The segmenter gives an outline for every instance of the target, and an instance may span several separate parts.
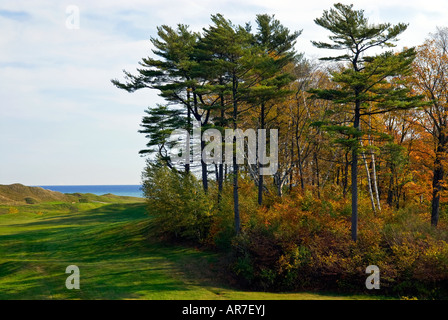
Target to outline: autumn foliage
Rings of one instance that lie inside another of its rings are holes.
[[[370,265],[377,265],[381,271],[381,293],[399,296],[446,297],[448,280],[448,233],[445,224],[442,230],[431,230],[425,210],[416,206],[409,207],[398,210],[386,209],[374,216],[369,209],[368,197],[361,201],[359,237],[357,242],[351,241],[348,231],[350,227],[350,203],[343,198],[328,197],[324,200],[317,199],[310,192],[302,196],[286,197],[271,207],[260,209],[257,215],[247,226],[244,234],[234,240],[233,245],[235,261],[232,267],[235,274],[249,285],[261,290],[334,290],[344,292],[365,292],[364,282],[366,278],[365,268]]]
[[[245,288],[268,291],[291,291],[316,290],[358,293],[365,292],[366,268],[370,265],[377,265],[381,272],[381,294],[401,297],[446,298],[448,285],[448,227],[445,214],[437,230],[430,226],[427,205],[409,204],[399,209],[386,206],[381,212],[374,214],[371,210],[369,198],[365,196],[360,200],[360,213],[359,238],[355,243],[350,239],[350,200],[343,197],[341,189],[327,188],[321,191],[321,198],[316,197],[315,191],[310,190],[304,193],[294,192],[280,197],[274,194],[265,201],[269,204],[259,207],[256,200],[257,188],[250,180],[241,180],[241,208],[242,232],[235,238],[233,225],[232,188],[225,188],[220,204],[209,199],[215,197],[217,193],[204,194],[200,183],[194,176],[189,175],[179,179],[178,174],[168,168],[160,167],[146,171],[150,181],[158,183],[159,189],[147,184],[145,191],[148,198],[148,210],[154,217],[155,232],[166,239],[191,241],[223,253],[228,257],[227,267],[221,271],[231,276],[235,283]]]

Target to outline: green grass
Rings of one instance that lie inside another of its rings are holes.
[[[0,206],[0,299],[185,299],[255,299],[367,299],[379,297],[305,293],[277,293],[249,292],[233,289],[217,281],[210,265],[217,261],[217,254],[188,247],[168,245],[153,240],[149,237],[151,220],[145,212],[144,203],[104,203],[100,201],[87,203],[64,203],[56,202],[16,206],[18,213],[8,213],[11,206]],[[68,276],[65,272],[66,267],[73,264],[80,268],[80,290],[68,290],[65,286],[65,281]]]

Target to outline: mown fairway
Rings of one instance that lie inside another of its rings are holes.
[[[150,219],[145,212],[144,203],[122,203],[108,204],[98,203],[53,203],[17,206],[17,207],[0,206],[0,299],[194,299],[356,299],[371,298],[364,296],[341,296],[300,293],[286,294],[275,294],[241,291],[225,287],[214,279],[210,266],[216,259],[216,255],[185,247],[164,245],[148,237],[150,230]],[[65,272],[67,265],[77,265],[80,270],[80,290],[68,290],[65,286],[66,278],[70,275]]]

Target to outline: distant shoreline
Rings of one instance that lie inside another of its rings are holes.
[[[55,191],[67,194],[78,193],[84,194],[85,193],[89,193],[97,195],[113,194],[119,196],[126,196],[143,198],[144,197],[143,193],[141,189],[141,185],[38,185],[35,187],[40,187],[47,190]]]

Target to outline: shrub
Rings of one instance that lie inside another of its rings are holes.
[[[205,194],[199,181],[191,174],[182,174],[172,170],[164,166],[157,166],[149,164],[145,170],[144,175],[143,189],[146,199],[147,197],[148,210],[154,217],[154,223],[159,234],[175,238],[182,238],[201,242],[206,239],[210,226],[211,219],[212,203]]]
[[[262,231],[263,230],[247,230],[236,237],[232,243],[234,251],[233,251],[235,263],[232,265],[232,269],[242,283],[246,283],[252,287],[257,289],[268,290],[275,290],[277,274],[275,266],[280,253],[280,248],[276,242],[271,238],[269,234]]]
[[[210,231],[207,242],[211,245],[223,251],[229,251],[231,248],[231,243],[235,235],[234,209],[233,206],[233,186],[229,184],[224,185],[220,202],[217,201],[218,197],[217,184],[212,182],[209,186],[209,190],[208,194],[209,198],[215,200],[215,204],[213,208],[213,214],[211,221]],[[253,186],[253,182],[242,178],[239,182],[239,205],[241,226],[244,228],[253,224],[257,224],[256,219],[259,208],[257,201],[257,190]]]
[[[35,204],[39,202],[35,199],[31,197],[28,197],[24,198],[24,199],[27,204]]]
[[[10,207],[8,210],[8,213],[11,214],[15,214],[19,213],[19,212],[18,208],[14,207]]]
[[[365,207],[360,213],[358,241],[352,242],[350,236],[350,221],[345,212],[347,201],[343,199],[335,200],[320,200],[307,195],[294,198],[285,198],[268,208],[260,208],[251,224],[246,226],[243,233],[233,241],[234,263],[232,267],[238,279],[253,289],[259,289],[275,291],[292,290],[336,290],[346,292],[365,292],[366,266],[376,265],[380,268],[382,294],[436,298],[447,297],[448,271],[448,256],[447,231],[441,227],[436,231],[429,226],[427,217],[422,215],[421,210],[409,208],[394,212],[388,207],[376,216]]]

